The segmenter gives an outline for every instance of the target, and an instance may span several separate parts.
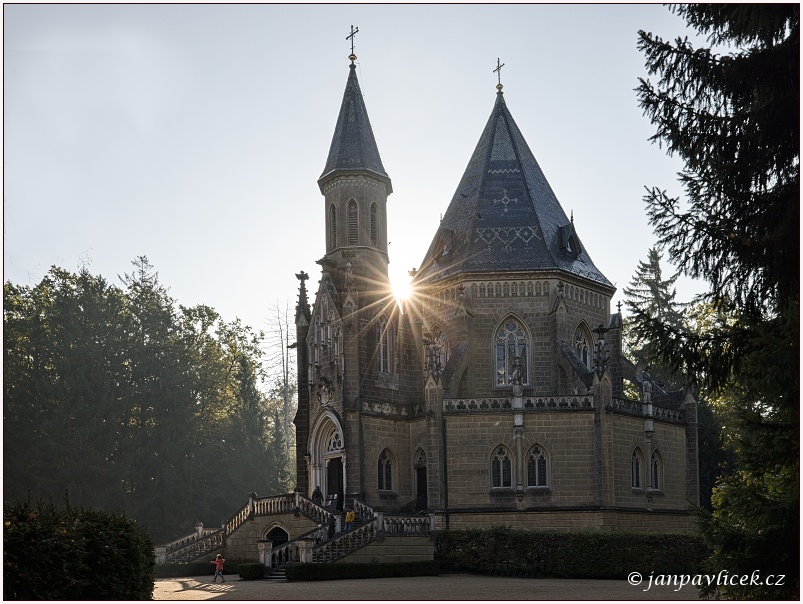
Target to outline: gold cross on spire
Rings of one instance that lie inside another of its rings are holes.
[[[497,60],[497,67],[492,71],[498,74],[498,82],[497,87],[496,85],[497,90],[501,92],[503,86],[501,83],[501,69],[506,64],[502,64],[501,65],[499,57]]]
[[[345,38],[351,41],[351,53],[348,58],[353,64],[357,57],[354,53],[354,39],[355,35],[360,31],[351,24],[351,31],[350,35]]]

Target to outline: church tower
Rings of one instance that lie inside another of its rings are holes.
[[[353,47],[347,82],[325,166],[317,183],[324,198],[325,232],[325,254],[319,261],[322,277],[310,312],[296,314],[299,351],[299,409],[295,422],[297,430],[297,472],[301,488],[309,494],[318,485],[326,497],[337,498],[338,507],[342,507],[345,496],[360,492],[369,467],[363,467],[363,410],[377,404],[397,401],[401,397],[397,367],[398,309],[388,280],[387,201],[392,189],[391,181],[383,166],[357,77]]]
[[[356,75],[356,56],[352,53],[350,57],[349,75],[326,164],[318,183],[325,200],[326,252],[323,265],[336,269],[338,285],[349,286],[367,296],[386,293],[388,285],[387,268],[388,262],[387,239],[387,198],[392,192],[391,180],[384,169]]]

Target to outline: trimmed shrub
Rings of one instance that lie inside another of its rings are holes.
[[[241,579],[246,580],[250,580],[263,579],[265,576],[265,568],[263,564],[250,562],[237,565],[237,571]]]
[[[133,520],[117,513],[71,508],[65,497],[63,509],[39,500],[4,504],[4,600],[150,600],[153,592],[154,570],[153,542],[147,532]]]
[[[440,564],[436,561],[415,561],[402,563],[336,563],[308,564],[296,563],[288,565],[285,569],[285,576],[288,581],[310,581],[348,579],[362,579],[388,577],[439,576]]]
[[[212,556],[187,563],[169,563],[155,566],[155,578],[161,578],[189,577],[202,576],[214,576],[215,565],[211,564]],[[227,559],[224,565],[224,574],[235,574],[239,565],[246,563],[252,563],[254,560],[247,560]]]
[[[441,563],[444,570],[465,571],[486,574],[514,576],[543,576],[597,579],[625,579],[629,572],[638,571],[645,576],[652,572],[659,574],[695,574],[701,572],[707,553],[702,537],[686,534],[638,534],[596,530],[591,530],[574,533],[562,533],[515,530],[505,527],[495,527],[488,529],[472,529],[437,532],[435,538],[435,558]]]

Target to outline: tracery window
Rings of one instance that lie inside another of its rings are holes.
[[[511,456],[505,447],[499,446],[495,451],[492,457],[491,464],[492,488],[512,488],[512,467]]]
[[[631,488],[638,489],[642,488],[641,473],[641,468],[642,464],[641,457],[641,450],[637,448],[632,452],[631,463]]]
[[[546,452],[537,444],[530,451],[527,457],[527,487],[544,487],[548,486],[547,469],[548,469]]]
[[[328,438],[326,442],[326,447],[325,452],[335,452],[343,450],[343,444],[342,437],[339,431],[335,428],[331,433]]]
[[[348,240],[348,245],[357,245],[358,241],[358,211],[356,202],[354,200],[350,200],[348,206],[349,233]]]
[[[377,207],[375,203],[372,203],[370,209],[370,238],[371,244],[374,248],[378,245],[377,220]]]
[[[658,491],[662,489],[662,478],[661,474],[662,466],[661,454],[656,450],[652,452],[650,463],[650,489]]]
[[[528,384],[528,338],[522,323],[516,318],[512,317],[505,320],[496,332],[495,343],[496,383],[496,387],[512,386],[515,373],[514,368],[514,362],[518,356],[520,363],[520,382],[523,386]]]
[[[392,459],[386,448],[379,456],[377,468],[377,474],[378,480],[377,485],[379,490],[392,490],[393,483],[392,478]]]
[[[588,337],[585,331],[582,327],[578,326],[575,332],[574,343],[574,348],[579,358],[588,369],[592,369],[592,360],[591,349]]]

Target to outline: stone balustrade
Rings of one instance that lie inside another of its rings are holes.
[[[378,515],[378,521],[381,531],[387,534],[396,535],[429,535],[434,529],[434,513],[426,516],[406,516],[402,517]]]
[[[523,411],[556,411],[586,409],[594,409],[594,397],[590,395],[573,395],[565,396],[522,397],[522,409],[514,409],[513,397],[497,398],[463,399],[443,399],[443,411],[451,413],[487,413]]]
[[[606,410],[622,412],[637,415],[645,415],[644,407],[642,401],[627,399],[613,399]],[[652,404],[652,418],[675,423],[685,423],[685,415],[683,410],[660,407]]]

